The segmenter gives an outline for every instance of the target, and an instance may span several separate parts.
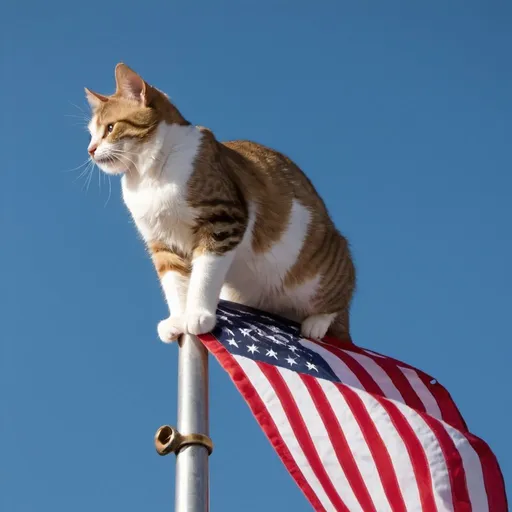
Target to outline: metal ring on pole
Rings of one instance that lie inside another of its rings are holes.
[[[178,453],[182,447],[190,445],[199,445],[205,447],[210,455],[213,450],[213,442],[209,437],[203,434],[192,434],[182,435],[173,427],[168,425],[164,425],[157,430],[154,441],[157,453],[162,456],[172,453]]]

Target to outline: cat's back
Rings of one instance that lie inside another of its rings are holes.
[[[223,143],[231,172],[239,182],[251,207],[249,229],[226,283],[231,290],[223,297],[286,315],[293,319],[291,312],[310,311],[325,276],[331,277],[331,271],[339,269],[335,259],[344,257],[345,241],[332,222],[323,201],[308,178],[290,158],[280,152],[260,144],[245,140],[236,140]]]
[[[297,200],[301,203],[323,215],[327,215],[327,211],[323,202],[310,180],[294,161],[284,154],[276,150],[262,144],[248,140],[234,140],[221,143],[230,150],[231,159],[236,167],[239,174],[248,181],[248,185],[252,189],[249,191],[257,193],[259,189],[266,197],[275,196],[285,201]]]

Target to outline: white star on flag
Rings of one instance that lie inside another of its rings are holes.
[[[259,350],[257,346],[253,344],[251,346],[247,346],[248,351],[252,353],[253,355],[255,352],[259,352]]]
[[[285,345],[285,343],[277,339],[276,337],[272,336],[267,336],[272,342],[278,345]]]
[[[292,366],[295,364],[297,364],[295,359],[294,359],[290,357],[289,357],[285,359],[287,360],[286,361]]]
[[[249,323],[245,323],[251,328],[251,330],[256,332],[259,336],[264,336],[266,335],[265,331],[264,331],[258,327]]]
[[[316,366],[316,365],[313,364],[309,362],[306,362],[307,368],[310,370],[314,370],[318,372],[318,370]]]
[[[266,353],[266,355],[270,357],[274,357],[275,359],[279,359],[277,358],[277,354],[273,349],[269,349]]]
[[[238,348],[239,345],[238,344],[234,338],[230,338],[232,339],[228,339],[227,341],[230,346],[234,346]]]

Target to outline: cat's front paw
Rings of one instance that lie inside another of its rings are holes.
[[[175,342],[184,331],[182,319],[179,317],[173,317],[171,316],[166,319],[160,321],[157,328],[158,334],[162,342],[167,343]]]
[[[215,326],[216,322],[216,317],[215,313],[211,313],[205,310],[197,310],[195,311],[187,311],[187,312],[184,318],[183,324],[185,332],[196,335],[203,334],[210,332]]]

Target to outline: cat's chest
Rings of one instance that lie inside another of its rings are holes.
[[[189,249],[188,245],[191,241],[192,235],[191,228],[193,224],[194,213],[187,203],[185,189],[174,183],[167,183],[156,186],[146,186],[142,185],[135,188],[129,188],[123,185],[123,199],[133,218],[140,233],[147,242],[154,241],[178,244],[184,249]]]

